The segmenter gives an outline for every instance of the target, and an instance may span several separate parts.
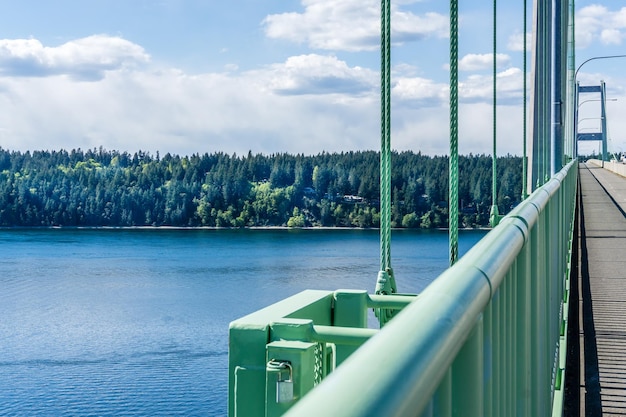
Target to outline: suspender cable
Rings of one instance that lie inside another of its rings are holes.
[[[497,89],[496,91],[497,77],[497,45],[496,41],[497,35],[497,18],[496,20],[497,12],[497,0],[493,0],[493,5],[493,148],[492,171],[492,204],[490,214],[490,226],[495,227],[499,222],[499,215],[497,203],[497,159],[496,146],[497,142],[496,127],[496,103],[497,105],[496,97]]]
[[[390,36],[390,4],[391,0],[382,0],[381,15],[381,142],[380,165],[380,202],[381,206],[380,231],[380,270],[384,271],[391,266],[390,246],[391,220],[390,163],[391,165],[390,138],[390,112],[391,85],[390,76],[390,51],[391,47]]]
[[[527,154],[527,1],[523,0],[523,149],[522,172],[522,199],[526,199],[528,197],[527,176],[527,167],[528,163]]]
[[[459,193],[458,189],[459,183],[458,150],[458,0],[450,0],[450,146],[449,169],[449,255],[450,267],[454,264],[458,258],[458,205]]]
[[[391,294],[397,292],[395,280],[391,266],[391,144],[391,111],[390,107],[391,97],[391,21],[390,17],[391,11],[391,0],[381,0],[381,140],[380,163],[380,268],[376,285],[376,294]],[[393,316],[392,310],[376,309],[375,313],[379,320],[381,327]]]
[[[552,51],[552,35],[551,37],[553,23],[552,18],[552,2],[546,1],[541,2],[547,21],[547,27],[548,35],[544,37],[543,41],[545,48],[547,58],[544,62],[544,68],[545,72],[548,76],[550,81],[544,85],[544,95],[549,98],[548,104],[552,101]],[[544,152],[542,156],[543,162],[543,167],[542,184],[545,184],[550,178],[550,160],[552,147],[550,143],[551,135],[551,105],[547,105],[544,114],[544,134],[542,138]]]
[[[570,102],[573,108],[569,112],[572,119],[570,121],[570,127],[571,149],[572,159],[578,158],[577,152],[578,148],[577,143],[577,133],[574,124],[576,120],[577,108],[576,109],[577,102],[576,81],[575,83],[576,74],[574,69],[576,68],[575,49],[575,0],[571,0],[570,5],[570,19],[571,23],[570,34],[571,43],[569,48],[571,56],[570,59],[571,78],[570,83],[570,87],[571,95]]]

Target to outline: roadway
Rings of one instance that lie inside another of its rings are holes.
[[[626,178],[594,165],[580,164],[579,242],[579,313],[580,329],[579,334],[580,362],[580,416],[626,416]]]

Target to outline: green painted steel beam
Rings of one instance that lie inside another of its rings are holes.
[[[346,345],[360,346],[380,331],[377,329],[353,328],[346,327],[324,326],[314,326],[313,330],[312,341]]]
[[[416,295],[395,294],[391,295],[380,295],[372,294],[368,296],[367,308],[377,308],[394,309],[398,310],[403,308],[412,302],[416,300]]]

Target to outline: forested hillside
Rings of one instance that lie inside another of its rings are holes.
[[[219,153],[187,156],[150,154],[142,152],[133,154],[97,149],[89,150],[16,152],[0,149],[0,226],[207,226],[230,227],[271,226],[320,226],[377,227],[379,223],[379,153],[368,151],[310,156],[285,154],[236,156]],[[448,158],[404,152],[392,155],[392,214],[394,227],[425,228],[447,227]],[[487,225],[491,199],[491,156],[460,156],[460,226],[474,227]],[[519,202],[521,193],[521,157],[498,157],[498,202],[500,213],[506,213]]]

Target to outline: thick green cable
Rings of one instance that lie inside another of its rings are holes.
[[[493,2],[493,105],[492,112],[493,110],[492,125],[493,150],[492,157],[492,205],[496,205],[497,199],[496,165],[497,137],[496,129],[497,115],[496,107],[497,103],[497,38],[496,34],[497,24],[496,13],[497,1],[495,0]]]
[[[459,190],[458,133],[458,0],[450,0],[450,148],[449,171],[449,256],[450,266],[454,265],[458,258],[458,210]]]
[[[381,0],[381,140],[380,163],[380,267],[375,290],[376,294],[391,294],[397,292],[394,274],[391,265],[391,128],[391,24],[390,20],[391,8],[391,0]],[[394,311],[389,309],[375,309],[375,313],[379,320],[381,327],[393,317]]]
[[[576,106],[577,102],[576,97],[576,75],[574,70],[576,67],[575,40],[575,0],[571,0],[571,20],[572,24],[571,33],[572,42],[571,47],[571,64],[573,75],[571,83],[572,99],[572,106]],[[572,158],[578,158],[577,149],[578,151],[577,139],[576,134],[576,129],[573,124],[575,121],[575,117],[577,110],[576,108],[573,108],[571,112],[573,120],[572,121],[572,130],[571,134],[572,142]]]
[[[390,58],[391,44],[390,9],[391,0],[382,0],[381,5],[381,143],[380,166],[380,198],[381,202],[380,225],[380,262],[381,272],[391,267],[391,255],[390,251],[391,241],[391,153],[390,146],[391,126],[391,113],[390,109],[391,95],[391,81]]]
[[[542,185],[548,182],[550,175],[550,167],[551,147],[550,143],[551,135],[551,126],[550,111],[546,111],[543,116],[545,131],[543,138],[543,180]],[[548,80],[543,81],[544,97],[548,98],[551,97],[552,82],[551,78],[552,60],[551,57],[544,61],[544,70]],[[544,17],[545,26],[550,32],[553,30],[551,18],[552,12],[551,7],[551,2],[543,2],[542,4],[545,10]],[[551,48],[551,37],[547,36],[544,37],[545,51],[549,51]]]
[[[492,174],[492,203],[490,215],[490,226],[495,227],[499,222],[499,215],[497,203],[497,155],[496,150],[497,138],[496,129],[497,113],[496,109],[497,99],[497,91],[496,87],[497,81],[497,24],[497,0],[493,0],[493,5],[493,139]]]
[[[522,178],[522,199],[526,199],[528,197],[527,182],[527,167],[528,163],[527,156],[527,38],[527,0],[523,0],[523,150],[522,171],[523,169]]]

